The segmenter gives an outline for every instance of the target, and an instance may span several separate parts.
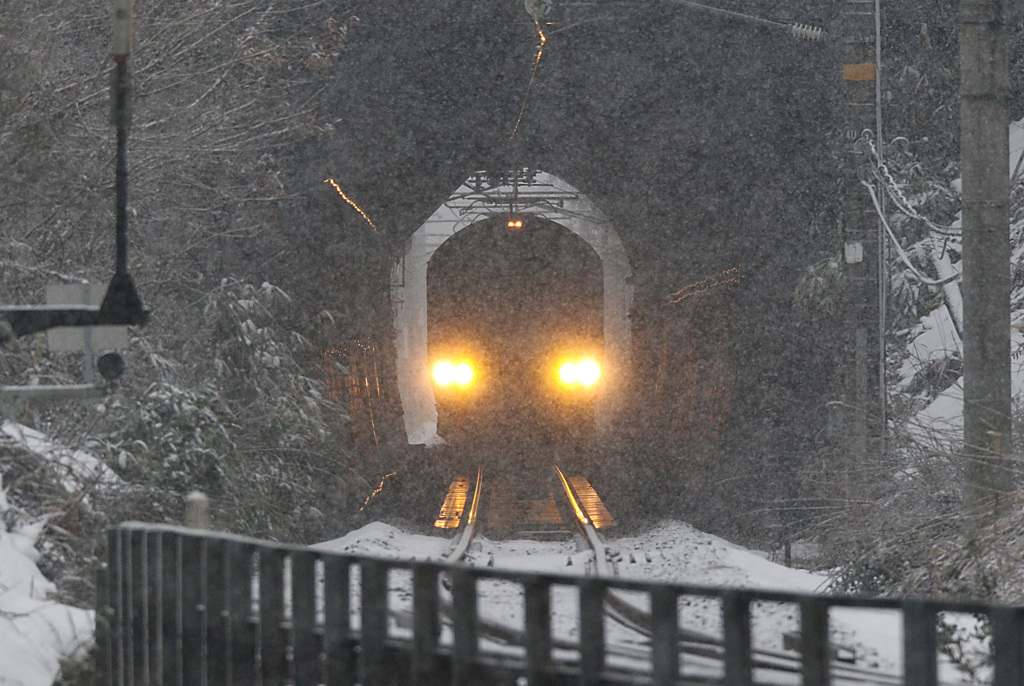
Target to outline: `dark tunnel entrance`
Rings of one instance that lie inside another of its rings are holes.
[[[604,337],[602,262],[595,251],[583,240],[555,222],[536,216],[516,217],[523,225],[510,228],[508,218],[500,216],[476,223],[439,246],[427,269],[428,357],[432,370],[439,360],[469,361],[474,367],[474,380],[464,388],[435,388],[438,417],[438,433],[457,450],[508,456],[512,451],[564,456],[581,448],[594,432],[596,399],[600,380],[591,387],[563,384],[558,371],[567,360],[591,359],[602,365]]]

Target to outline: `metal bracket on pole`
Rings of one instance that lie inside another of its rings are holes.
[[[106,391],[106,386],[97,384],[70,384],[68,385],[39,385],[17,386],[0,386],[0,402],[9,402],[39,400],[61,400],[84,399],[102,397]]]

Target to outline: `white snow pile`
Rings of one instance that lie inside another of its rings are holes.
[[[33,429],[8,420],[4,420],[0,425],[0,432],[27,450],[40,456],[49,462],[58,471],[62,487],[70,493],[76,492],[84,487],[95,484],[109,484],[119,481],[119,477],[105,464],[94,456],[84,451],[71,449],[54,442],[45,435]]]
[[[94,612],[61,604],[50,599],[56,592],[56,586],[44,577],[35,563],[40,555],[34,546],[43,525],[42,521],[21,523],[9,529],[3,522],[10,508],[5,492],[0,486],[0,686],[49,686],[58,674],[61,660],[81,658],[93,642]]]
[[[31,518],[8,501],[0,476],[0,686],[49,686],[59,674],[61,661],[80,659],[93,643],[94,612],[61,604],[51,599],[57,592],[56,586],[43,575],[36,565],[40,555],[34,546],[46,522],[46,517]],[[71,449],[56,442],[36,430],[5,419],[0,426],[0,437],[37,455],[45,461],[63,488],[69,493],[77,493],[93,486],[111,485],[120,478],[96,457],[84,451]]]

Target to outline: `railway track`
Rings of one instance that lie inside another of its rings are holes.
[[[594,562],[589,572],[600,578],[612,578],[618,574],[608,548],[595,525],[593,513],[598,510],[581,495],[578,480],[567,476],[563,470],[555,466],[556,477],[568,505],[563,523],[567,529],[574,529],[580,534],[578,538],[590,549]],[[652,658],[655,620],[651,612],[635,605],[618,592],[608,591],[605,600],[606,615],[615,624],[637,637],[642,645],[609,645],[606,652],[609,658],[650,662]],[[686,665],[696,663],[707,670],[724,669],[724,642],[714,635],[680,627],[678,637],[678,653]],[[483,493],[483,470],[479,467],[471,495],[466,494],[465,520],[445,561],[451,563],[464,562],[471,542],[481,532],[480,517]],[[867,683],[887,685],[903,684],[902,677],[858,666],[846,660],[834,659],[830,667],[831,674],[838,682],[854,684]],[[799,653],[781,650],[758,649],[752,652],[753,667],[758,670],[795,675],[801,674],[803,667]],[[501,623],[479,618],[480,637],[511,647],[525,646],[527,638],[524,631]],[[580,647],[573,641],[552,637],[552,648],[575,651]],[[451,606],[450,599],[443,599],[442,610],[450,621]]]

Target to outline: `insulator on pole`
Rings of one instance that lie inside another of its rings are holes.
[[[816,42],[819,42],[823,40],[825,33],[822,28],[798,23],[790,26],[790,33],[794,38]]]

